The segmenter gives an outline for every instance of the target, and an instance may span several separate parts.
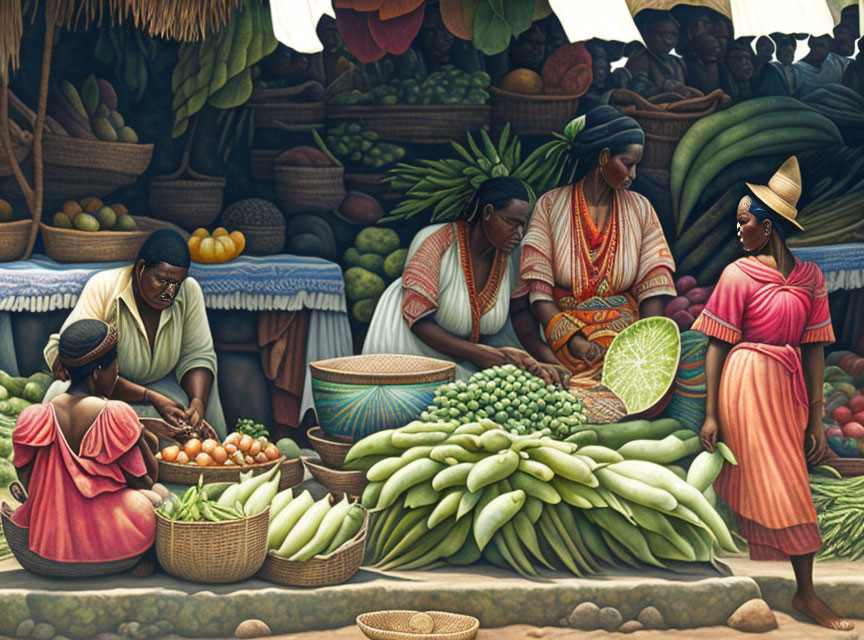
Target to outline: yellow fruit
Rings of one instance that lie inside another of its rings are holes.
[[[209,237],[201,239],[198,251],[199,258],[199,262],[207,264],[213,263],[215,261],[216,251],[216,241]]]
[[[235,252],[234,256],[235,258],[240,255],[245,247],[245,237],[242,232],[238,231],[233,231],[229,236],[233,242],[235,247]]]
[[[219,240],[218,238],[214,243],[214,254],[213,263],[224,263],[229,259],[231,254],[227,251],[225,245],[217,240]]]
[[[104,204],[99,198],[93,198],[89,200],[87,205],[83,207],[83,210],[88,213],[94,213],[98,211]]]
[[[11,221],[13,216],[13,212],[12,207],[10,203],[0,198],[0,222],[6,222]]]
[[[227,236],[229,235],[227,229],[224,227],[219,227],[213,231],[212,236],[214,238],[218,238],[223,236]]]
[[[515,93],[535,95],[543,93],[544,88],[543,81],[540,75],[531,70],[522,68],[514,70],[505,75],[499,83],[499,87],[503,90]]]
[[[217,244],[221,245],[225,252],[225,259],[221,262],[226,262],[232,260],[236,254],[236,250],[235,246],[233,242],[229,236],[221,236],[216,239]]]
[[[200,262],[199,250],[202,239],[200,236],[190,236],[188,243],[188,247],[190,254],[192,260],[196,262]]]
[[[210,237],[210,235],[205,228],[197,228],[192,234],[193,237],[199,237],[203,239],[204,238]]]
[[[82,207],[77,202],[73,201],[68,201],[63,203],[62,208],[62,212],[67,215],[71,220],[76,215],[82,211]]]

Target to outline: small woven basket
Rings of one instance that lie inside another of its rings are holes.
[[[364,613],[358,616],[356,620],[357,625],[366,636],[373,640],[473,640],[476,636],[479,629],[479,620],[471,616],[442,612],[431,611],[426,612],[393,610]],[[433,627],[432,631],[426,633],[410,632],[410,624],[413,617],[424,612],[432,621]]]
[[[280,206],[287,215],[293,215],[337,210],[346,196],[344,184],[344,167],[318,167],[275,165],[273,169],[277,199]]]
[[[16,525],[11,519],[12,509],[4,502],[0,514],[2,518],[2,530],[9,548],[15,558],[23,568],[35,574],[50,577],[76,579],[102,576],[119,573],[129,570],[138,563],[142,556],[138,555],[120,560],[105,562],[60,562],[44,558],[31,551],[29,547],[29,529]]]
[[[133,216],[140,231],[105,231],[89,232],[55,227],[39,222],[47,256],[58,262],[70,263],[107,262],[130,262],[135,259],[141,246],[152,232],[160,229],[171,228],[168,223],[141,216]]]
[[[329,124],[344,120],[357,120],[378,133],[383,140],[398,142],[431,143],[444,143],[465,138],[466,131],[489,128],[491,109],[488,105],[476,104],[458,104],[454,105],[372,105],[366,106],[334,105],[328,106],[326,116]]]
[[[0,223],[0,262],[9,262],[17,260],[22,257],[25,251],[31,228],[33,224],[31,220],[21,220],[12,222]]]
[[[259,475],[269,470],[275,465],[293,461],[288,461],[281,457],[266,463],[240,466],[215,466],[203,467],[193,464],[179,464],[158,460],[159,470],[158,479],[163,482],[186,485],[196,485],[202,475],[204,483],[233,482],[239,482],[241,472],[253,471],[253,475]],[[296,472],[292,466],[290,472],[296,476]]]
[[[341,470],[345,458],[352,445],[353,441],[346,437],[341,437],[325,434],[319,426],[311,428],[306,434],[312,446],[319,455],[322,463],[327,467],[334,470]]]
[[[209,583],[228,583],[241,581],[252,577],[261,567],[267,554],[267,534],[269,519],[269,507],[256,515],[231,521],[211,522],[182,522],[170,520],[156,512],[156,550],[159,563],[166,572],[176,577],[194,582]]]
[[[338,470],[329,468],[321,463],[320,459],[303,457],[303,462],[315,480],[335,494],[347,494],[351,499],[361,496],[368,482],[365,471]]]
[[[185,152],[179,169],[172,174],[153,178],[150,184],[149,205],[151,213],[155,218],[175,223],[188,231],[192,231],[199,227],[206,227],[216,220],[222,208],[223,194],[227,179],[203,175],[195,171],[188,166],[189,159],[188,152]]]
[[[492,111],[492,132],[500,133],[509,121],[513,133],[521,135],[549,135],[553,133],[562,133],[567,123],[575,117],[580,98],[575,96],[521,94],[507,91],[491,86],[489,90],[491,95]]]
[[[305,474],[305,467],[301,458],[294,458],[296,459],[284,460],[281,464],[280,469],[281,477],[280,475],[279,489],[280,491],[298,486],[303,482]]]
[[[328,555],[319,557],[317,556],[305,562],[295,562],[279,557],[269,552],[257,577],[287,586],[316,587],[344,583],[356,574],[362,564],[366,548],[368,517],[366,512],[360,531],[348,542]]]

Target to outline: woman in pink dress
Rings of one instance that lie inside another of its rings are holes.
[[[814,555],[822,545],[808,479],[807,461],[818,462],[824,457],[825,439],[822,423],[822,376],[824,369],[823,345],[834,341],[823,274],[815,264],[798,261],[785,245],[785,237],[797,224],[797,202],[802,190],[797,158],[788,159],[766,186],[748,184],[752,194],[741,199],[736,213],[740,242],[750,255],[728,266],[694,327],[710,337],[706,358],[707,416],[700,433],[704,448],[713,452],[718,438],[727,444],[737,458],[738,466],[725,465],[714,487],[736,514],[741,532],[748,541],[751,560],[791,560],[798,585],[792,607],[824,626],[840,630],[852,629],[852,623],[837,616],[813,591],[812,574]]]
[[[22,412],[13,432],[14,460],[21,481],[28,491],[27,500],[12,514],[13,523],[29,529],[29,550],[46,559],[60,562],[79,563],[119,561],[141,555],[152,546],[155,535],[155,515],[150,500],[137,489],[149,489],[156,477],[158,466],[144,439],[142,427],[131,407],[119,401],[108,401],[117,380],[117,331],[102,321],[82,320],[69,326],[60,337],[59,357],[71,380],[69,391],[44,404],[32,405]]]

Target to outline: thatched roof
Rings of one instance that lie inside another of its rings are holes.
[[[23,31],[23,19],[32,17],[39,4],[58,4],[57,26],[72,30],[108,20],[118,23],[129,21],[136,27],[155,37],[186,41],[200,39],[211,33],[219,30],[229,21],[233,10],[245,0],[26,0],[0,0],[0,72],[11,64],[12,69],[17,68],[20,42]]]

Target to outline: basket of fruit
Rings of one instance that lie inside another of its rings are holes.
[[[264,475],[244,477],[240,483],[221,483],[207,484],[200,480],[180,497],[172,493],[156,507],[156,534],[155,547],[160,565],[169,574],[189,581],[207,583],[226,583],[237,582],[252,577],[261,567],[266,557],[269,517],[269,506],[277,495],[279,481],[277,469],[273,469]]]
[[[337,210],[345,197],[344,176],[344,167],[335,160],[319,150],[309,146],[299,146],[282,153],[274,159],[273,169],[277,201],[286,214],[291,215]]]
[[[220,226],[242,232],[245,242],[245,251],[246,255],[259,256],[276,254],[281,252],[285,244],[286,223],[283,214],[275,204],[269,201],[258,198],[250,198],[235,202],[227,207],[220,216]]]
[[[285,87],[279,86],[279,81],[262,81],[254,88],[247,106],[254,108],[255,128],[279,128],[297,131],[307,131],[316,127],[323,126],[325,118],[324,88],[319,82],[311,81],[293,86]]]
[[[436,388],[442,384],[453,380],[455,375],[455,363],[417,356],[376,354],[338,358],[310,363],[314,404],[321,429],[329,435],[350,437],[357,440],[377,431],[398,427],[417,418],[431,402]]]
[[[359,470],[342,470],[338,468],[331,468],[321,463],[321,459],[302,457],[303,463],[316,481],[334,493],[347,495],[353,498],[361,496],[368,482],[365,471]]]
[[[226,178],[208,176],[198,173],[189,167],[189,151],[184,154],[179,169],[171,174],[153,178],[150,184],[149,207],[154,218],[170,221],[189,231],[211,224],[221,214],[223,194],[226,183]]]
[[[0,198],[0,262],[8,262],[16,260],[22,257],[25,251],[30,232],[33,224],[31,220],[13,220],[14,214],[11,204]]]
[[[107,205],[97,198],[89,197],[77,202],[71,200],[63,203],[62,209],[55,214],[51,225],[39,222],[47,256],[56,261],[79,263],[96,262],[133,261],[137,255],[140,248],[149,235],[154,231],[172,227],[169,223],[141,216],[130,215],[127,208],[119,203]]]
[[[271,517],[267,543],[270,550],[257,576],[282,585],[312,587],[344,583],[356,574],[362,564],[366,548],[368,514],[361,505],[351,503],[345,498],[333,504],[333,496],[328,495],[316,502],[307,491],[291,500]]]

